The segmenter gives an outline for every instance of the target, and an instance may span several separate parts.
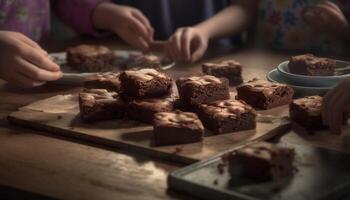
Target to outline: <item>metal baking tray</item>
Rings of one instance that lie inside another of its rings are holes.
[[[319,200],[328,199],[350,199],[350,154],[309,146],[280,144],[284,146],[295,148],[296,156],[294,164],[297,169],[295,174],[291,177],[282,179],[278,181],[258,182],[260,181],[245,178],[241,176],[231,178],[226,166],[221,164],[223,163],[221,157],[224,153],[207,160],[199,162],[184,168],[175,171],[168,176],[168,187],[172,190],[182,192],[204,199],[212,199],[229,200],[233,199],[252,200],[274,199],[282,200],[286,199],[309,200],[315,199]],[[225,166],[223,168],[217,165]]]

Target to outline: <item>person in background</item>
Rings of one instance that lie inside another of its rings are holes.
[[[242,20],[251,23],[245,26],[253,29],[255,42],[258,47],[268,47],[277,50],[287,50],[295,52],[301,51],[319,54],[324,54],[328,56],[350,56],[350,27],[349,23],[350,11],[350,1],[340,0],[329,1],[313,0],[266,0],[262,1],[250,0],[237,0],[233,3],[241,7],[245,11],[240,17],[253,16],[255,21]],[[350,79],[346,79],[324,96],[322,108],[322,113],[324,124],[329,126],[331,132],[337,134],[341,134],[341,126],[343,122],[343,114],[350,106]],[[239,30],[232,32],[239,32]]]
[[[62,75],[59,66],[51,61],[46,51],[41,48],[37,43],[48,38],[50,29],[50,12],[54,12],[63,22],[79,33],[89,34],[98,37],[103,36],[111,32],[115,33],[122,38],[135,46],[147,48],[147,46],[152,40],[153,30],[149,22],[142,13],[135,9],[124,9],[108,1],[96,0],[34,0],[30,1],[24,0],[0,0],[0,78],[12,83],[25,87],[31,87],[41,85],[48,81],[53,81],[59,79]]]
[[[346,56],[350,55],[349,47],[350,31],[349,22],[347,17],[350,17],[350,1],[338,0],[331,1],[315,0],[294,0],[290,1],[282,0],[268,0],[259,2],[256,8],[257,11],[255,15],[257,19],[255,27],[256,33],[255,41],[258,45],[272,48],[278,50],[287,50],[309,52],[330,56]],[[255,9],[247,8],[249,11]]]
[[[207,48],[209,40],[227,37],[233,35],[231,30],[242,30],[246,29],[239,24],[249,24],[245,22],[240,22],[241,18],[237,18],[241,12],[240,7],[231,4],[230,0],[203,0],[199,1],[193,0],[150,0],[146,1],[130,0],[115,0],[112,2],[125,9],[136,9],[143,13],[151,23],[154,28],[154,39],[167,41],[164,49],[166,54],[176,61],[185,62],[194,62],[201,58],[205,52]],[[220,42],[228,44],[228,40],[220,40]],[[234,37],[233,42],[238,42]]]

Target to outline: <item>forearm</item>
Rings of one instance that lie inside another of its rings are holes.
[[[209,39],[218,38],[233,35],[244,31],[250,27],[253,23],[255,19],[255,5],[254,1],[245,0],[247,1],[244,3],[234,3],[221,11],[212,17],[194,26],[198,28],[203,32],[207,33]]]
[[[102,34],[96,31],[96,27],[94,27],[93,20],[93,15],[97,7],[101,4],[109,0],[57,0],[53,2],[53,8],[57,15],[64,23],[72,28],[76,31],[80,33],[86,33],[98,36]]]
[[[110,6],[111,2],[106,1],[108,2],[103,2],[101,3],[96,7],[94,12],[92,16],[92,21],[93,25],[96,29],[103,30],[109,30],[112,26],[113,18],[111,14],[109,13],[113,13],[113,6],[118,6],[116,5]]]

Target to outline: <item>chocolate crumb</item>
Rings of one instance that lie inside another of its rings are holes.
[[[58,114],[57,119],[62,119],[62,117],[63,116],[59,115]]]
[[[214,185],[218,185],[218,179],[215,179],[213,183]]]

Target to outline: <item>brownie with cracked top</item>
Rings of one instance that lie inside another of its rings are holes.
[[[106,73],[94,75],[91,76],[86,79],[83,84],[85,88],[92,89],[105,89],[109,91],[113,91],[118,92],[120,91],[120,82],[119,78],[120,74],[119,72],[109,72],[107,73]]]
[[[153,125],[154,127],[154,144],[158,146],[167,145],[171,145],[191,143],[203,141],[202,140],[204,132],[204,128],[201,122],[198,118],[198,116],[194,113],[178,111],[179,110],[172,112],[159,112],[154,115]]]
[[[81,117],[84,122],[91,122],[103,120],[107,120],[121,117],[124,115],[125,107],[123,100],[119,97],[118,93],[114,92],[109,92],[104,89],[87,89],[79,93],[79,103],[80,113]]]
[[[304,75],[313,76],[333,76],[335,71],[336,65],[336,61],[332,59],[327,58],[317,57],[312,54],[306,54],[302,55],[296,56],[290,58],[288,65],[289,70],[291,73]]]
[[[78,46],[69,48],[66,50],[67,56],[67,62],[69,66],[80,71],[87,72],[99,72],[111,70],[112,66],[112,62],[114,58],[113,53],[108,47],[99,45],[80,45]]]
[[[283,84],[276,83],[272,83],[267,81],[256,79],[254,79],[242,85],[237,87],[237,94],[236,98],[244,101],[250,105],[255,108],[262,109],[268,109],[287,104],[291,102],[294,94],[294,90],[290,86]]]
[[[256,126],[256,113],[254,109],[243,101],[237,100],[225,100],[223,101],[218,101],[211,103],[207,104],[203,104],[198,107],[197,112],[198,115],[201,120],[206,128],[218,134],[234,132],[244,130],[254,129]]]
[[[323,98],[320,96],[308,96],[306,97],[305,97],[293,100],[289,107],[289,111],[291,120],[295,122],[309,130],[319,130],[327,127],[323,124],[321,111],[322,107],[322,102]],[[350,111],[347,111],[343,113],[344,125],[350,116]]]
[[[146,68],[145,69],[135,70],[127,70],[121,73],[120,77],[121,85],[121,89],[124,94],[132,98],[142,99],[145,98],[150,98],[161,97],[167,95],[171,93],[172,85],[172,79],[167,75],[154,69]]]
[[[218,78],[214,76],[208,75],[199,76],[183,77],[179,78],[176,82],[179,94],[180,99],[183,104],[188,106],[197,105],[204,103],[208,103],[219,100],[225,100],[230,98],[229,89],[229,81],[225,78]]]
[[[235,151],[225,158],[229,160],[229,171],[232,176],[236,176],[239,170],[243,176],[260,180],[279,180],[286,177],[293,175],[295,169],[293,165],[295,154],[293,149],[279,146],[275,144],[264,142],[258,142],[260,143],[255,143],[242,148]]]
[[[225,60],[227,61],[222,61],[218,63],[203,63],[202,66],[202,72],[208,75],[212,75],[216,77],[224,77],[228,79],[231,86],[232,85],[237,85],[241,83],[243,81],[241,73],[242,73],[242,67],[240,63],[234,60]]]
[[[177,106],[178,97],[174,95],[173,95],[161,98],[141,99],[137,99],[131,100],[128,104],[127,108],[128,118],[148,123],[152,123],[153,122],[154,114],[155,114],[159,112],[164,112],[173,111]]]

